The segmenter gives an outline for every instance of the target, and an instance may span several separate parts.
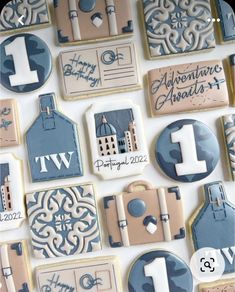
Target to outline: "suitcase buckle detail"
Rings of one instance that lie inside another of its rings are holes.
[[[10,277],[12,274],[12,268],[10,267],[4,267],[6,268],[2,268],[2,274],[7,280],[9,276]]]
[[[124,229],[126,226],[127,228],[128,222],[127,224],[127,220],[119,220],[118,223],[119,228]]]
[[[161,214],[160,217],[161,221],[167,222],[168,220],[169,222],[169,216],[170,218],[169,214]]]

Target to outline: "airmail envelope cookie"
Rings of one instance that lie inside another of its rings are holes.
[[[118,43],[114,45],[102,46],[98,46],[90,48],[62,52],[59,56],[61,79],[62,77],[63,95],[64,99],[76,99],[106,94],[115,92],[128,91],[140,88],[140,78],[138,73],[138,69],[136,51],[134,43]]]
[[[156,69],[154,69],[148,72],[148,90],[150,107],[152,116],[156,116],[168,114],[213,109],[228,106],[229,104],[229,99],[227,86],[222,61],[215,60],[213,61],[208,61],[184,64]]]

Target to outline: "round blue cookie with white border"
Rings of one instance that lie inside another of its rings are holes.
[[[52,67],[52,57],[49,49],[45,42],[41,39],[35,35],[31,34],[22,33],[22,34],[13,35],[2,42],[0,46],[1,58],[1,65],[0,69],[1,79],[0,81],[3,86],[9,90],[19,93],[31,92],[39,88],[46,82],[49,77],[51,73]]]
[[[164,292],[192,292],[193,286],[193,280],[191,272],[189,268],[186,263],[174,254],[168,251],[162,250],[155,250],[146,253],[140,256],[133,264],[129,273],[128,282],[128,286],[129,292],[153,292],[157,291]]]
[[[184,119],[173,122],[164,129],[156,141],[155,152],[156,159],[163,172],[169,177],[175,180],[183,182],[194,182],[205,178],[214,170],[218,162],[220,155],[220,151],[218,141],[214,134],[206,125],[199,121],[190,119]]]

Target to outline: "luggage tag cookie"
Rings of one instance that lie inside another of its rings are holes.
[[[5,147],[19,145],[21,141],[20,142],[19,125],[18,112],[17,103],[15,99],[2,99],[4,100],[0,100],[0,147]]]
[[[224,259],[225,263],[225,268],[224,273],[231,273],[235,272],[235,244],[234,240],[235,232],[235,206],[232,205],[227,198],[222,182],[213,182],[205,185],[204,186],[205,201],[203,205],[191,218],[189,223],[193,244],[195,251],[207,247],[213,248],[220,252]],[[216,253],[212,255],[216,258]]]
[[[50,26],[50,18],[48,5],[46,0],[33,1],[25,0],[24,1],[20,0],[14,0],[8,2],[3,8],[0,15],[0,33],[8,33],[17,32],[23,30],[38,29],[42,27]]]
[[[38,291],[45,291],[62,292],[61,288],[65,286],[64,291],[83,292],[89,291],[94,292],[98,291],[113,292],[123,292],[121,278],[119,267],[119,262],[117,257],[107,256],[109,257],[98,257],[91,259],[75,260],[68,262],[64,262],[54,265],[48,265],[40,266],[36,268],[36,279]]]
[[[0,292],[28,292],[33,291],[31,283],[31,277],[29,269],[28,257],[26,241],[17,241],[13,242],[6,242],[0,243]]]
[[[169,251],[163,250],[153,250],[143,254],[134,261],[130,270],[128,278],[128,292],[147,292],[151,291],[160,292],[193,292],[193,280],[191,272],[189,268],[185,262],[177,256]]]
[[[235,290],[235,279],[224,279],[222,280],[210,283],[204,284],[200,284],[199,287],[199,292],[234,292]]]
[[[163,172],[169,177],[175,180],[183,182],[192,182],[200,180],[210,175],[217,165],[220,155],[218,140],[214,134],[206,125],[199,121],[190,119],[184,119],[173,122],[164,129],[156,141],[155,152],[156,159]]]
[[[30,128],[26,131],[26,139],[31,177],[33,182],[44,181],[73,177],[82,176],[83,174],[79,141],[76,122],[74,122],[57,110],[54,93],[50,93],[43,95],[39,95],[40,113]]]
[[[127,43],[122,42],[114,45],[103,46],[99,46],[83,49],[78,49],[71,51],[67,51],[60,53],[59,57],[60,65],[60,73],[62,78],[63,94],[64,99],[77,99],[106,94],[139,89],[141,86],[140,81],[136,51],[134,43],[131,42]]]
[[[26,218],[24,204],[24,192],[22,174],[22,164],[21,160],[17,159],[13,154],[9,153],[0,154],[0,178],[1,182],[0,203],[0,231],[2,231],[19,228],[25,219]]]
[[[140,174],[149,162],[148,150],[144,138],[144,134],[140,109],[139,106],[135,105],[130,101],[126,100],[127,101],[104,103],[96,103],[87,111],[86,116],[87,125],[89,133],[90,144],[91,148],[93,172],[104,179],[109,179],[122,177]]]
[[[170,241],[176,239],[180,239],[185,237],[185,225],[183,215],[183,209],[180,192],[178,187],[166,188],[155,188],[149,183],[145,181],[135,181],[128,186],[125,192],[112,196],[105,197],[103,198],[109,237],[109,242],[111,247],[117,247],[126,246],[164,241]]]
[[[227,106],[229,105],[229,99],[227,86],[222,61],[215,60],[213,61],[209,61],[184,64],[156,69],[150,70],[148,73],[148,86],[150,106],[152,116],[158,116],[166,114],[178,113],[210,109],[214,109]]]
[[[97,209],[95,199],[94,185],[88,184],[76,185],[51,189],[47,189],[28,194],[26,198],[27,212],[29,219],[30,230],[32,239],[32,244],[35,257],[40,258],[48,258],[75,255],[100,250],[101,248],[101,240],[99,228]]]
[[[193,0],[187,1],[187,6],[184,1],[166,1],[168,0],[157,1],[141,0],[143,6],[142,10],[146,32],[146,36],[148,55],[149,58],[165,57],[199,52],[210,49],[215,48],[215,43],[213,23],[211,20],[209,23],[208,19],[212,19],[211,13],[210,0],[206,0],[202,1],[198,0]]]
[[[56,16],[58,41],[60,45],[73,45],[81,43],[93,42],[129,36],[133,34],[133,22],[131,8],[131,0],[78,0],[71,0],[67,1],[61,0],[54,0],[55,18]]]
[[[231,177],[232,180],[235,181],[235,114],[231,114],[222,117],[222,122],[223,132],[225,140],[226,149],[228,161]]]
[[[41,39],[35,35],[31,34],[21,33],[23,34],[16,34],[6,39],[2,42],[0,46],[1,58],[1,62],[0,73],[1,77],[0,82],[2,86],[11,91],[18,93],[24,93],[33,91],[40,88],[48,79],[51,73],[52,69],[52,57],[49,49],[46,43]]]

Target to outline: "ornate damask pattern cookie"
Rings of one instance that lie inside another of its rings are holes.
[[[229,99],[227,85],[224,71],[222,61],[216,60],[214,61],[208,61],[184,64],[156,69],[153,69],[148,72],[148,88],[150,103],[150,107],[152,116],[157,116],[167,114],[178,113],[192,111],[197,111],[228,106],[229,104]]]
[[[26,218],[24,204],[24,192],[22,174],[22,161],[16,158],[13,154],[9,153],[0,154],[0,231],[3,231],[12,229],[19,228],[25,219]]]
[[[4,99],[0,100],[0,147],[5,147],[19,145],[20,143],[19,123],[18,114],[17,101],[14,99]]]
[[[0,292],[32,292],[31,282],[31,278],[29,270],[27,256],[28,258],[27,251],[27,246],[25,241],[18,241],[14,242],[1,242],[0,247]]]
[[[133,34],[133,23],[131,9],[131,0],[66,0],[54,0],[54,4],[57,27],[58,42],[62,45],[68,45],[77,44],[83,42],[95,42],[99,40],[112,39],[129,36]]]
[[[38,291],[69,292],[84,292],[88,291],[93,292],[103,291],[108,292],[123,292],[122,287],[119,266],[119,262],[117,257],[97,257],[97,258],[64,262],[54,265],[47,265],[36,268],[36,278]]]
[[[88,184],[86,185],[77,185],[39,191],[27,195],[27,211],[29,219],[33,248],[35,257],[40,258],[48,258],[66,256],[89,252],[96,251],[101,249],[101,242],[96,205],[93,185]]]
[[[200,284],[199,287],[199,291],[202,292],[234,292],[235,290],[235,280],[233,279],[224,279],[222,280],[210,283],[204,284]]]
[[[203,1],[197,0],[141,0],[143,3],[143,9],[147,40],[148,54],[150,58],[161,57],[165,57],[169,55],[197,52],[210,49],[215,47],[214,31],[212,22],[207,21],[212,18],[211,13],[210,0],[204,0]]]
[[[38,0],[34,1],[30,0],[12,0],[7,3],[2,10],[0,16],[0,32],[9,33],[13,31],[17,31],[27,29],[27,30],[32,29],[48,26],[50,23],[49,9],[46,0]]]
[[[222,118],[223,133],[224,135],[226,148],[228,161],[229,167],[230,172],[232,180],[235,181],[235,114],[232,114],[224,116]]]

